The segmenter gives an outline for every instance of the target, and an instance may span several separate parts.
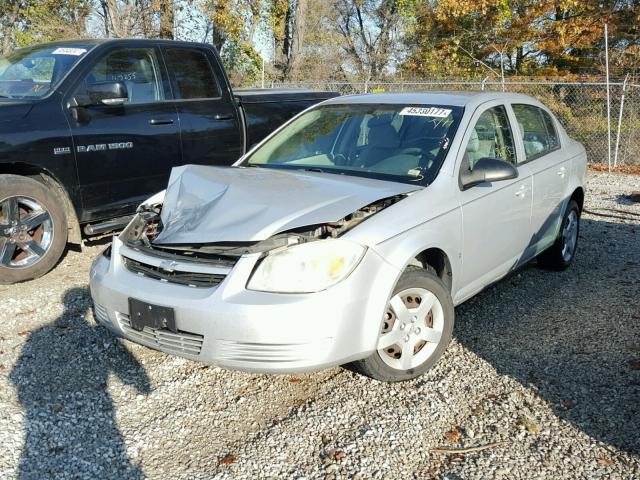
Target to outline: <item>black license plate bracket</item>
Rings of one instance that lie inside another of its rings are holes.
[[[137,331],[141,331],[146,327],[154,329],[167,329],[173,332],[177,332],[175,321],[174,308],[155,305],[132,298],[129,298],[129,303],[130,323],[132,328]]]

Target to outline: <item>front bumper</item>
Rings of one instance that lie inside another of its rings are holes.
[[[357,268],[342,282],[324,291],[310,294],[281,294],[250,291],[245,286],[259,255],[246,255],[239,260],[219,285],[209,288],[196,288],[164,282],[132,273],[123,264],[122,255],[130,256],[133,252],[115,237],[110,260],[101,255],[95,260],[91,270],[91,292],[94,302],[96,319],[118,335],[133,341],[168,353],[219,366],[255,372],[290,373],[316,370],[367,357],[374,351],[385,306],[400,272],[371,249],[367,251]],[[140,333],[129,326],[129,297],[153,304],[174,308],[177,333],[162,329],[154,330],[146,328]],[[147,257],[151,263],[157,259]]]

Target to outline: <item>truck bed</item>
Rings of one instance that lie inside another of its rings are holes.
[[[312,90],[302,89],[234,89],[234,94],[244,114],[247,134],[246,147],[247,151],[275,129],[301,111],[321,101],[338,96],[337,92],[317,92]]]

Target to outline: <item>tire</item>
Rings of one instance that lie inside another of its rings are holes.
[[[0,284],[11,284],[40,277],[51,270],[59,260],[63,253],[66,245],[68,232],[67,219],[62,199],[43,184],[29,177],[5,174],[0,176]]]
[[[543,268],[555,271],[561,271],[566,269],[572,264],[577,250],[579,233],[580,216],[581,212],[579,207],[574,200],[570,200],[563,217],[559,232],[554,244],[544,251],[538,257],[538,264]]]
[[[432,271],[420,268],[409,267],[402,275],[398,281],[386,309],[378,338],[379,344],[385,347],[377,350],[367,358],[350,364],[351,369],[377,380],[388,382],[406,381],[422,375],[435,365],[445,351],[451,340],[454,326],[455,312],[450,293],[440,278]],[[420,306],[427,297],[431,308],[423,306],[420,312]],[[397,341],[387,347],[383,345],[397,339]],[[395,310],[406,312],[399,315]],[[410,356],[405,356],[405,352],[410,352]],[[402,322],[402,316],[406,321]]]

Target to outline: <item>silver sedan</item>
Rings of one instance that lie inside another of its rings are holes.
[[[147,200],[127,228],[93,264],[90,276],[96,319],[118,335],[150,347],[198,361],[249,371],[291,373],[347,364],[365,374],[384,381],[410,380],[434,366],[450,342],[454,325],[454,307],[535,257],[544,269],[567,269],[575,258],[586,171],[584,147],[570,138],[548,108],[528,96],[502,93],[429,93],[350,96],[329,100],[298,115],[241,158],[233,167],[183,166],[173,170],[167,190]]]

